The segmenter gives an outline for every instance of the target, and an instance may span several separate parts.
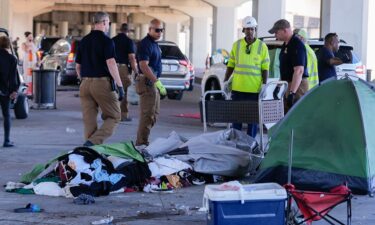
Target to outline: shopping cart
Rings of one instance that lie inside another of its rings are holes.
[[[284,81],[271,81],[265,85],[261,92],[260,92],[258,101],[239,101],[231,100],[229,93],[221,90],[214,90],[205,92],[201,99],[203,128],[205,133],[207,130],[207,123],[228,123],[228,128],[230,123],[259,123],[260,131],[260,138],[259,142],[260,148],[263,153],[264,149],[263,138],[264,134],[263,127],[266,124],[272,124],[276,123],[284,117],[284,108],[283,97],[287,89],[288,83]],[[225,98],[222,100],[207,100],[207,95],[211,95],[214,94],[221,94]]]

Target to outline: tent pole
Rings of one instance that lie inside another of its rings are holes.
[[[292,166],[292,157],[293,149],[294,135],[294,131],[292,128],[291,133],[291,135],[289,149],[288,167],[288,184],[291,184]]]

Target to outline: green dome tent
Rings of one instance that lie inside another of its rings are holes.
[[[291,128],[294,130],[294,138],[292,172],[292,183],[298,188],[308,190],[328,190],[333,187],[347,182],[354,193],[362,194],[373,193],[375,189],[375,91],[372,85],[361,80],[352,80],[347,77],[340,80],[328,80],[312,90],[300,100],[286,116],[271,130],[269,147],[268,152],[260,167],[255,182],[276,182],[280,184],[287,184],[288,157]]]

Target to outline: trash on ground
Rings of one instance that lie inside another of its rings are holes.
[[[111,224],[114,218],[113,216],[108,216],[108,217],[103,219],[91,222],[92,225],[108,224]]]
[[[35,213],[43,212],[44,210],[40,208],[40,206],[36,204],[28,203],[30,204],[28,204],[23,208],[18,208],[14,209],[14,212],[17,213],[26,213],[30,212]]]

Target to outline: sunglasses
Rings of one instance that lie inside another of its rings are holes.
[[[165,31],[164,30],[164,28],[153,28],[157,34],[158,33]]]
[[[251,53],[251,49],[250,44],[247,44],[246,47],[246,52],[245,50],[246,54],[250,55],[249,54]]]

